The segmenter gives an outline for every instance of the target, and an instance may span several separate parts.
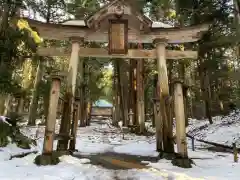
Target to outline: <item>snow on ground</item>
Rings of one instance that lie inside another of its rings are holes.
[[[173,180],[194,180],[198,178],[202,179],[217,180],[235,180],[239,179],[240,173],[240,163],[233,163],[233,154],[210,152],[206,150],[199,149],[200,144],[196,142],[196,151],[192,152],[189,148],[189,155],[193,160],[197,164],[190,169],[183,169],[172,165],[170,161],[166,160],[160,160],[157,162],[149,162],[150,169],[113,170],[104,168],[100,166],[91,165],[89,159],[81,159],[70,156],[65,156],[61,157],[61,162],[55,166],[43,166],[39,167],[33,164],[34,159],[37,155],[31,154],[23,158],[15,158],[9,161],[9,156],[13,154],[25,151],[18,148],[14,145],[10,145],[5,148],[0,148],[0,180],[20,180],[24,179],[35,180],[105,180],[166,180],[164,179]],[[122,135],[120,130],[110,126],[108,123],[99,123],[93,122],[90,127],[79,128],[78,133],[77,144],[78,154],[94,154],[106,152],[113,152],[137,155],[154,156],[158,155],[155,149],[155,138],[151,137],[139,136],[131,134],[126,134],[123,140]],[[44,127],[26,127],[21,130],[30,136],[35,137],[37,132],[38,146],[32,149],[38,149],[40,154],[42,147],[44,132]],[[204,131],[206,133],[195,133],[196,136],[209,138],[218,131],[224,134],[220,129],[225,128],[225,126],[214,118],[214,122],[217,126],[214,132],[214,126],[209,126],[211,134]],[[234,121],[233,126],[237,128],[237,123],[232,117],[234,116],[230,116],[226,119],[232,119],[229,121]],[[202,121],[200,123],[193,119],[191,122],[195,121],[197,127],[207,123]],[[189,132],[193,130],[193,124],[189,128]]]
[[[188,129],[188,133],[193,136],[197,138],[195,139],[200,139],[221,144],[232,146],[232,142],[236,142],[237,146],[240,147],[240,111],[230,113],[228,116],[219,116],[213,117],[213,122],[215,122],[211,125],[207,120],[198,120],[192,119],[190,120],[190,124]],[[198,129],[201,127],[201,130]]]

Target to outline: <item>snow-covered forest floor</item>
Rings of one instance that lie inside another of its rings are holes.
[[[77,149],[80,151],[75,154],[78,157],[66,156],[62,156],[59,164],[55,166],[44,166],[38,167],[33,162],[37,154],[31,154],[21,158],[14,158],[10,160],[11,155],[18,154],[22,152],[31,151],[18,148],[13,143],[4,148],[0,148],[0,180],[20,180],[24,179],[35,180],[109,180],[166,180],[186,180],[190,179],[229,180],[237,180],[240,176],[240,163],[234,163],[232,153],[212,152],[204,148],[203,143],[195,142],[195,151],[191,151],[191,142],[189,139],[189,157],[194,159],[195,165],[190,169],[183,169],[172,165],[170,161],[162,159],[155,161],[150,160],[145,160],[146,168],[140,169],[114,169],[108,168],[98,165],[94,165],[91,161],[91,156],[98,154],[99,157],[107,156],[107,153],[126,154],[155,157],[157,159],[158,154],[155,150],[155,137],[137,136],[133,134],[126,134],[123,140],[120,130],[109,125],[106,121],[101,123],[94,120],[90,127],[78,128]],[[196,137],[196,138],[229,145],[236,141],[239,147],[240,141],[240,111],[225,117],[213,117],[214,124],[209,126],[206,120],[199,121],[195,120],[190,120],[190,125],[188,128],[188,133]],[[37,145],[30,150],[37,150],[41,154],[44,132],[44,127],[40,125],[38,136]],[[29,136],[36,136],[37,127],[25,127],[21,130]],[[198,129],[203,126],[201,130]]]

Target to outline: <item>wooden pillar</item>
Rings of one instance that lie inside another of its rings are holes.
[[[137,68],[136,72],[137,76],[137,116],[139,124],[140,130],[140,134],[143,134],[145,130],[145,116],[144,99],[144,86],[143,71],[144,61],[145,60],[141,59],[137,61]]]
[[[154,102],[153,100],[154,106],[154,121],[156,129],[156,150],[160,152],[163,151],[163,124],[161,115],[160,110],[160,86],[159,88],[158,74],[156,78],[155,76],[154,88],[155,92],[154,93]]]
[[[163,120],[157,119],[161,122],[156,122],[156,127],[157,131],[156,136],[160,136],[161,128],[163,131],[163,148],[165,152],[169,153],[173,153],[174,151],[173,141],[172,134],[172,120],[169,113],[171,111],[167,111],[168,105],[167,101],[169,98],[169,90],[168,77],[166,59],[166,52],[165,48],[167,44],[165,39],[157,39],[153,41],[156,46],[157,60],[158,79],[159,83],[160,103],[161,119]],[[157,137],[158,140],[162,137]]]
[[[181,83],[180,81],[175,83],[174,92],[174,107],[175,111],[176,127],[176,132],[177,148],[178,152],[181,156],[182,158],[186,158],[187,156],[187,146],[186,135],[185,122],[184,105],[183,94],[182,81]]]
[[[78,122],[80,118],[80,114],[81,116],[80,111],[81,109],[79,107],[81,104],[80,97],[76,97],[75,99],[75,103],[76,107],[74,109],[74,114],[73,119],[72,130],[71,134],[72,138],[70,141],[70,148],[68,148],[72,151],[75,151],[76,140],[77,136],[77,132]]]
[[[66,96],[65,111],[66,112],[62,120],[60,128],[60,134],[65,135],[63,136],[69,137],[70,135],[71,122],[73,118],[72,119],[73,113],[74,103],[74,99],[76,86],[76,82],[79,59],[79,53],[80,41],[84,40],[82,39],[76,38],[72,38],[72,49],[71,54],[68,71],[67,78],[67,89]],[[64,140],[59,140],[58,143],[58,150],[65,151],[68,149],[69,138],[65,138]]]
[[[60,89],[61,81],[59,76],[54,76],[52,80],[52,82],[50,94],[49,107],[49,111],[46,124],[44,141],[43,150],[43,154],[51,154],[53,150],[53,146],[55,130],[56,119],[57,113],[57,109],[60,93]]]

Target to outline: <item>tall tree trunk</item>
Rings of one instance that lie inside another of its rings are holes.
[[[137,67],[136,71],[137,81],[137,116],[140,128],[140,132],[138,133],[143,134],[145,131],[145,116],[144,99],[144,81],[143,76],[144,60],[142,59],[137,61]]]
[[[38,106],[39,91],[40,85],[41,80],[42,80],[44,68],[44,61],[42,57],[39,57],[38,64],[37,72],[36,75],[35,80],[34,87],[32,95],[32,99],[31,100],[29,116],[28,125],[35,125],[36,118]]]
[[[205,102],[206,114],[210,124],[213,124],[212,117],[211,102],[211,94],[209,74],[207,70],[205,72],[204,90],[205,92],[204,91],[205,95]]]
[[[120,93],[121,95],[120,86],[120,75],[118,69],[119,71],[119,65],[118,60],[115,60],[115,64],[116,76],[116,82],[117,98],[117,109],[116,107],[117,111],[117,118],[118,122],[122,120],[122,111]]]
[[[122,60],[119,60],[117,61],[118,65],[118,72],[119,76],[118,80],[120,93],[120,101],[121,111],[122,115],[123,123],[124,126],[128,126],[128,106],[127,102],[128,98],[128,78],[126,73],[127,71],[126,64],[127,63]]]
[[[0,115],[3,115],[5,110],[5,101],[7,98],[7,94],[0,94]]]
[[[21,96],[18,101],[18,103],[17,110],[18,114],[22,114],[23,113],[24,103],[24,98],[25,97]]]
[[[120,94],[119,90],[118,86],[119,88],[118,75],[119,77],[117,65],[117,60],[115,59],[113,63],[114,63],[114,67],[113,84],[113,88],[114,92],[113,90],[114,102],[114,112],[113,117],[114,115],[113,124],[113,125],[117,126],[119,121],[120,121]]]
[[[85,85],[85,94],[84,98],[85,102],[84,104],[85,106],[85,118],[86,126],[89,126],[90,124],[90,122],[88,122],[89,116],[90,100],[90,98],[89,93],[90,95],[89,86],[89,76],[90,70],[88,65],[86,63],[85,72],[85,76],[84,74],[86,84]]]
[[[131,108],[133,115],[132,121],[133,119],[133,125],[137,125],[136,102],[136,80],[134,71],[135,73],[136,71],[136,60],[134,59],[130,59],[129,76],[129,83],[130,81],[129,90],[129,113]]]
[[[113,106],[112,111],[112,124],[113,126],[117,126],[117,121],[118,123],[116,115],[117,97],[117,93],[116,84],[117,79],[116,81],[116,69],[114,69],[112,77],[112,90],[113,88],[112,92],[113,90],[112,102]]]
[[[12,97],[9,93],[6,97],[4,105],[5,107],[3,115],[6,116],[7,116],[7,115],[11,110],[11,105],[10,107],[11,103]]]
[[[86,110],[85,104],[85,100],[86,86],[85,78],[84,75],[85,77],[86,66],[86,62],[83,61],[82,68],[82,74],[81,72],[82,80],[80,92],[81,96],[80,94],[81,100],[80,99],[81,103],[81,107],[80,105],[81,110],[80,123],[80,127],[84,127],[86,126],[85,117],[85,112],[86,114],[85,110]]]

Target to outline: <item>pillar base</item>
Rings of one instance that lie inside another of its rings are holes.
[[[44,165],[42,166],[51,165],[56,165],[60,162],[58,154],[54,153],[50,154],[43,154],[36,156],[35,160],[34,161],[35,164],[39,166]]]
[[[194,161],[193,160],[188,158],[189,157],[183,157],[177,156],[179,157],[175,157],[172,161],[172,163],[175,167],[176,166],[183,168],[192,168],[192,164],[194,164]]]
[[[72,150],[69,150],[69,152],[72,156],[75,152],[78,152],[78,150],[76,149]]]
[[[176,157],[176,153],[170,153],[163,151],[159,150],[158,153],[159,151],[159,157],[162,159],[172,160]]]

